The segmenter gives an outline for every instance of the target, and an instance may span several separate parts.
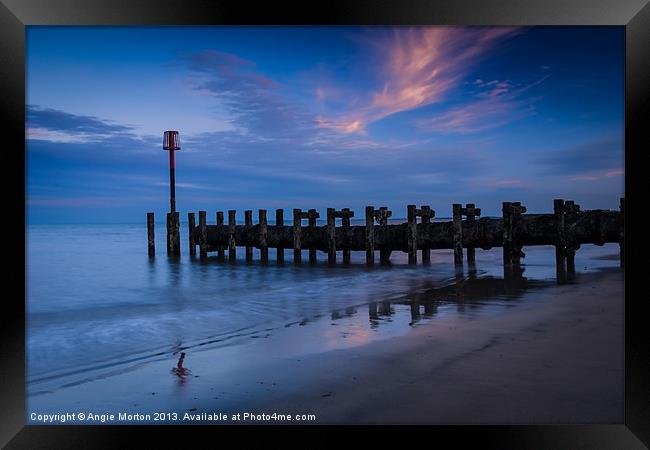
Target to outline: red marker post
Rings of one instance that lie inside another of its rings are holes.
[[[170,204],[171,210],[167,217],[167,249],[169,255],[180,255],[179,221],[179,215],[176,211],[175,196],[175,167],[174,152],[181,149],[179,135],[179,131],[165,131],[163,139],[163,149],[169,151],[170,181]]]

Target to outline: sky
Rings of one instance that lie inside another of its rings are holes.
[[[452,203],[475,203],[487,215],[499,215],[502,201],[520,201],[532,212],[552,212],[553,198],[573,199],[584,209],[616,209],[624,187],[624,27],[607,27],[66,27],[28,26],[26,38],[26,202],[28,223],[143,223],[151,210],[161,222],[169,208],[168,152],[161,149],[164,130],[179,130],[182,149],[176,153],[176,205],[183,218],[188,211],[207,210],[209,221],[217,210],[236,209],[243,219],[243,209],[267,209],[272,219],[276,208],[308,209],[350,208],[362,219],[365,205],[388,206],[395,218],[406,217],[406,204],[430,205],[439,217],[450,217]]]

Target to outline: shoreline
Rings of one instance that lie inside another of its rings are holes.
[[[169,373],[173,363],[169,358],[142,365],[133,370],[65,388],[29,399],[39,407],[28,407],[28,412],[47,413],[62,411],[149,413],[159,411],[191,413],[315,414],[317,420],[304,423],[426,423],[431,424],[620,423],[623,419],[624,355],[623,316],[623,270],[609,269],[593,273],[579,273],[575,284],[547,286],[522,293],[515,306],[502,310],[487,308],[480,314],[444,314],[441,319],[424,322],[402,334],[349,347],[308,354],[299,350],[284,357],[271,357],[233,365],[227,353],[246,349],[211,349],[190,354],[188,378],[181,380]],[[278,341],[255,343],[271,350]],[[88,401],[102,408],[87,408]],[[249,420],[243,423],[275,423]],[[293,326],[282,333],[295,333]],[[298,340],[300,334],[288,334]],[[171,424],[191,423],[166,421]]]
[[[340,350],[304,358],[292,378],[301,386],[291,394],[271,395],[247,409],[266,413],[292,411],[302,414],[316,413],[318,423],[520,424],[563,423],[621,423],[624,419],[624,396],[623,271],[616,270],[592,274],[581,274],[577,284],[554,286],[524,294],[524,301],[511,311],[491,317],[447,321],[438,324],[431,322],[407,334],[357,348]],[[301,384],[299,379],[310,380]]]

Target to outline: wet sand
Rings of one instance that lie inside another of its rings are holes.
[[[546,286],[525,292],[511,307],[479,308],[480,313],[446,314],[394,336],[329,351],[304,352],[301,341],[315,330],[291,326],[249,346],[191,351],[183,361],[189,371],[181,378],[177,377],[176,356],[161,355],[159,360],[37,395],[28,412],[125,412],[136,413],[177,412],[180,418],[186,413],[315,414],[315,423],[539,424],[544,423],[623,423],[624,337],[623,271],[609,268],[594,273],[578,273],[575,284]],[[284,348],[285,357],[277,357],[279,344]],[[235,422],[230,420],[218,423],[252,423],[248,420]],[[338,328],[325,323],[336,334]]]
[[[446,423],[480,424],[565,423],[622,423],[624,419],[624,337],[623,272],[617,271],[578,275],[578,284],[555,286],[527,294],[521,305],[505,313],[473,320],[459,318],[441,323],[432,322],[405,335],[360,347],[311,356],[295,362],[290,376],[274,376],[284,372],[268,366],[257,378],[292,387],[293,393],[270,391],[248,411],[316,414],[317,423]]]

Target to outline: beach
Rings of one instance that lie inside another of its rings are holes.
[[[616,246],[586,247],[579,254],[575,281],[559,286],[553,278],[552,247],[528,251],[525,277],[504,280],[498,251],[479,253],[478,272],[465,273],[459,280],[448,276],[448,253],[437,253],[430,268],[413,268],[398,259],[392,267],[368,271],[358,266],[337,269],[245,266],[184,262],[177,266],[161,260],[143,277],[134,279],[132,306],[123,302],[109,308],[99,297],[90,304],[68,302],[70,311],[33,313],[29,324],[35,336],[45,335],[50,340],[32,340],[32,366],[43,367],[42,354],[57,344],[60,366],[31,379],[27,410],[29,423],[62,423],[62,418],[44,416],[69,412],[66,423],[99,424],[124,423],[296,423],[286,419],[288,415],[306,415],[299,423],[425,423],[429,424],[620,423],[623,419],[624,356],[623,347],[623,270],[617,267]],[[350,296],[318,295],[335,282],[352,287],[356,279],[359,294]],[[210,286],[220,272],[236,289],[232,298]],[[159,287],[155,296],[142,298],[140,285]],[[220,300],[198,297],[199,287],[205,292],[220,292]],[[185,295],[159,296],[169,284]],[[364,296],[363,289],[378,283],[378,288]],[[256,285],[270,287],[262,298]],[[246,311],[246,322],[238,323],[240,311]],[[250,294],[238,280],[239,276],[250,286]]]
[[[583,275],[577,284],[552,287],[526,296],[526,305],[505,314],[479,320],[460,320],[438,326],[432,323],[407,335],[367,346],[302,360],[293,377],[283,382],[306,383],[299,394],[275,396],[271,394],[255,408],[261,411],[295,411],[315,413],[320,423],[437,423],[454,424],[621,423],[624,419],[623,389],[624,385],[623,274],[617,271]]]

